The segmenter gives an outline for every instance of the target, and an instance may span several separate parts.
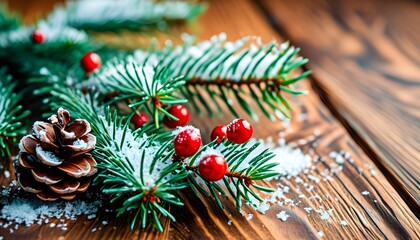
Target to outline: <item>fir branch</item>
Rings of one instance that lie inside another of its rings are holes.
[[[219,186],[219,182],[209,182],[202,179],[199,173],[197,164],[201,157],[213,152],[220,153],[227,161],[229,170],[225,175],[223,179],[224,186],[235,201],[239,212],[244,200],[251,204],[255,204],[255,200],[262,201],[262,199],[252,188],[256,190],[268,192],[274,191],[272,189],[264,187],[258,185],[255,181],[266,179],[281,175],[273,169],[279,164],[272,160],[275,154],[260,146],[262,142],[256,142],[254,139],[244,144],[235,144],[228,141],[223,141],[220,145],[214,141],[202,147],[198,153],[187,159],[180,159],[174,156],[173,161],[182,165],[184,169],[192,174],[186,179],[191,183],[190,187],[196,189],[202,194],[207,197],[212,196],[221,209],[223,206],[219,198],[219,193],[224,196],[227,196],[226,192]],[[204,182],[207,189],[199,182]]]
[[[37,74],[40,69],[46,66],[51,70],[56,70],[56,72],[67,72],[68,69],[78,65],[82,55],[93,48],[92,44],[89,38],[85,32],[69,27],[57,27],[50,25],[41,20],[36,26],[22,27],[12,31],[0,33],[0,61],[2,64],[16,66],[22,74]],[[41,44],[34,44],[31,39],[31,35],[36,28],[44,34],[45,41]]]
[[[180,22],[192,21],[207,8],[205,4],[182,0],[170,1],[140,0],[125,0],[116,2],[111,0],[104,0],[99,2],[80,1],[76,1],[67,2],[65,7],[58,7],[52,12],[48,18],[49,22],[56,24],[66,25],[81,29],[85,29],[97,31],[108,31],[133,30],[145,29],[155,27],[162,29],[166,29],[168,25]]]
[[[29,110],[22,111],[23,107],[20,105],[18,103],[22,96],[13,92],[15,89],[17,83],[13,82],[11,76],[6,74],[6,69],[2,68],[0,71],[0,157],[10,156],[10,152],[9,145],[11,142],[16,143],[16,137],[19,135],[23,135],[26,131],[25,127],[21,123],[22,120],[29,115]]]
[[[281,93],[286,92],[293,95],[306,94],[307,91],[295,90],[293,84],[309,75],[310,71],[295,74],[295,70],[307,62],[304,58],[296,56],[300,49],[290,46],[288,42],[280,44],[273,42],[265,45],[252,43],[248,37],[234,42],[228,42],[224,33],[209,40],[193,44],[192,37],[185,37],[185,44],[174,48],[169,42],[164,49],[147,51],[143,50],[137,50],[134,55],[134,59],[140,64],[158,64],[169,69],[173,76],[184,76],[187,82],[180,92],[187,99],[191,99],[196,110],[200,111],[200,105],[204,107],[212,117],[214,111],[219,111],[218,105],[223,102],[234,115],[239,116],[233,106],[232,98],[237,100],[240,106],[256,120],[257,116],[245,97],[250,94],[264,115],[273,121],[275,116],[281,119],[285,116],[290,117],[290,105]],[[207,95],[207,101],[203,95]]]
[[[153,116],[157,128],[158,128],[160,119],[159,113],[172,117],[165,109],[164,106],[175,104],[188,102],[186,99],[179,98],[172,96],[173,92],[182,87],[185,83],[182,77],[170,77],[169,72],[164,68],[153,67],[148,65],[139,66],[134,62],[129,62],[118,64],[112,62],[107,71],[102,71],[98,76],[99,81],[105,90],[109,92],[116,91],[120,94],[107,104],[123,100],[127,100],[131,101],[130,107],[135,111],[140,107],[145,107],[148,112]]]
[[[3,4],[0,3],[0,32],[13,30],[19,27],[19,19],[16,15],[12,15],[7,12],[7,7]]]
[[[136,214],[132,221],[131,228],[133,228],[137,220],[137,216],[140,216],[141,227],[145,228],[147,223],[146,218],[147,215],[155,216],[157,212],[175,221],[175,219],[165,208],[168,203],[179,205],[183,205],[182,201],[177,196],[175,191],[186,187],[187,185],[179,181],[187,175],[182,173],[172,177],[172,173],[177,167],[177,165],[168,163],[166,156],[170,153],[169,145],[165,144],[160,146],[155,143],[152,138],[145,136],[135,141],[130,140],[123,140],[119,146],[112,144],[118,142],[119,131],[124,130],[116,126],[112,121],[104,124],[110,129],[116,129],[108,136],[114,136],[106,147],[103,146],[96,149],[94,155],[99,156],[104,160],[99,164],[99,168],[103,170],[97,179],[101,184],[103,193],[109,194],[113,202],[121,202],[121,206],[117,210],[118,217],[128,211],[132,211]],[[163,231],[160,221],[154,217],[154,224],[158,230]],[[129,132],[125,132],[127,139],[131,137]]]
[[[118,216],[128,211],[133,211],[135,215],[131,229],[137,221],[141,221],[143,229],[147,223],[147,215],[155,216],[159,213],[175,221],[174,217],[164,208],[168,203],[182,205],[181,200],[176,196],[175,191],[188,186],[182,180],[188,174],[171,175],[179,166],[168,160],[173,152],[169,143],[160,144],[160,136],[156,135],[149,137],[141,131],[130,131],[129,126],[129,118],[121,117],[107,108],[103,114],[97,111],[103,108],[95,102],[96,97],[91,94],[85,94],[74,89],[61,87],[54,90],[52,94],[56,99],[51,106],[55,108],[58,104],[65,107],[77,117],[83,118],[89,121],[92,129],[92,133],[97,137],[97,144],[93,154],[98,163],[98,167],[102,170],[95,180],[95,184],[100,184],[103,193],[110,195],[110,202],[120,206],[117,210]],[[153,218],[155,226],[162,231],[162,226],[157,217]]]

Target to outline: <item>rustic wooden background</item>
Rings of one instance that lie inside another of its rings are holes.
[[[329,152],[344,150],[350,152],[354,162],[345,162],[343,171],[330,174],[336,181],[321,181],[315,188],[323,202],[324,207],[335,211],[330,221],[322,221],[317,214],[308,214],[300,207],[273,207],[264,215],[244,206],[244,212],[255,214],[249,221],[242,217],[228,200],[224,200],[226,208],[223,212],[211,201],[192,198],[185,207],[171,207],[171,211],[177,219],[176,223],[164,222],[166,232],[160,233],[152,229],[129,231],[127,218],[116,219],[102,211],[97,220],[88,220],[82,217],[75,222],[68,221],[68,231],[36,225],[29,228],[21,227],[11,235],[0,228],[0,234],[7,239],[205,239],[319,239],[317,232],[323,231],[326,239],[420,239],[419,210],[420,145],[420,2],[405,0],[398,1],[362,0],[353,1],[339,0],[264,0],[260,1],[242,0],[211,0],[207,12],[195,23],[185,28],[175,29],[173,35],[158,33],[159,39],[176,39],[179,32],[184,31],[198,35],[201,40],[225,31],[231,40],[250,35],[260,36],[265,43],[273,39],[289,40],[295,45],[301,47],[301,54],[311,60],[305,67],[313,70],[311,77],[302,81],[301,87],[310,90],[310,95],[294,99],[294,117],[291,122],[291,129],[285,132],[286,139],[291,142],[313,135],[314,131],[320,131],[319,142],[314,151],[321,156],[327,156],[311,172],[316,175],[329,170],[332,161],[328,156]],[[9,2],[11,8],[20,11],[28,23],[51,9],[53,1],[34,1],[14,0]],[[262,117],[261,123],[255,123],[256,137],[264,138],[285,130],[282,122],[270,123]],[[215,119],[210,121],[204,117],[194,117],[193,123],[200,127],[207,137],[213,125],[226,122],[232,117],[226,114],[226,119]],[[135,46],[147,42],[147,37],[131,35],[124,43]],[[305,193],[308,198],[302,199],[302,205],[317,208],[319,200],[308,200],[312,193]],[[285,222],[281,221],[274,215],[283,210],[292,216]],[[290,181],[291,191],[290,198],[298,198],[294,193],[299,184]],[[121,44],[121,36],[107,36],[108,41]],[[0,182],[5,183],[11,180],[0,175]],[[339,220],[346,220],[349,226],[342,226]],[[104,219],[110,222],[106,227],[101,224]],[[362,196],[362,191],[370,191],[369,196]],[[266,183],[276,188],[276,182]],[[307,174],[299,176],[307,181]],[[298,118],[306,113],[307,119]],[[102,229],[92,233],[93,228]]]

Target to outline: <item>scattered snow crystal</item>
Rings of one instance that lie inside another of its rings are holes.
[[[368,191],[364,191],[360,193],[363,195],[366,196],[370,194]]]
[[[96,199],[91,202],[80,200],[52,202],[46,202],[36,199],[30,199],[12,196],[10,201],[5,203],[3,207],[0,211],[0,219],[6,221],[10,224],[14,224],[16,230],[19,223],[29,227],[34,224],[48,224],[50,218],[61,219],[59,220],[64,223],[64,219],[71,220],[76,220],[76,216],[92,214],[97,212],[102,203],[101,197],[95,196],[90,199]],[[65,231],[67,224],[60,224],[60,227],[63,227]],[[49,227],[55,227],[56,223],[50,223]],[[2,195],[3,198],[9,198],[9,195]],[[8,228],[5,224],[3,227]]]
[[[282,211],[275,216],[280,219],[280,220],[284,222],[288,220],[287,219],[291,216],[287,214],[286,211]]]

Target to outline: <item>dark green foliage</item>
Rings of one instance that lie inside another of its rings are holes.
[[[1,3],[0,4],[0,33],[16,29],[20,26],[19,25],[20,22],[17,16],[7,13],[7,10],[5,5]]]
[[[16,136],[23,135],[26,131],[26,127],[22,123],[25,117],[29,116],[29,111],[23,111],[21,105],[17,105],[22,96],[20,94],[14,93],[16,85],[12,80],[11,76],[6,74],[6,69],[2,68],[0,71],[0,156],[3,157],[10,155],[9,143],[16,143]]]
[[[88,2],[79,1],[77,2],[71,1],[66,3],[64,7],[58,7],[49,15],[49,21],[55,22],[59,21],[64,25],[70,26],[75,28],[102,32],[104,31],[117,32],[122,30],[139,31],[146,31],[156,28],[160,30],[167,30],[170,25],[192,21],[206,9],[206,4],[193,1],[180,0],[176,1],[135,0],[116,1],[104,0],[99,4],[95,3],[95,6]]]
[[[196,111],[201,112],[204,108],[211,117],[215,113],[220,113],[220,104],[225,104],[229,110],[234,116],[239,117],[232,100],[236,100],[240,107],[257,121],[257,114],[248,102],[247,96],[251,95],[261,112],[270,119],[274,121],[276,116],[281,119],[291,116],[291,107],[283,96],[284,92],[294,95],[306,94],[306,91],[294,89],[292,84],[309,75],[310,71],[300,73],[294,71],[306,63],[307,59],[297,56],[299,49],[289,45],[288,42],[281,44],[274,42],[265,45],[252,43],[247,37],[232,43],[225,41],[225,34],[213,37],[210,41],[205,41],[194,44],[192,38],[187,38],[185,44],[174,48],[170,43],[163,50],[156,50],[152,47],[150,51],[139,50],[135,52],[134,57],[138,64],[157,64],[168,69],[172,76],[184,76],[186,83],[178,92],[185,98],[191,100],[192,105]]]

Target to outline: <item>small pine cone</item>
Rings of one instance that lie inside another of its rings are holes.
[[[33,124],[33,134],[27,135],[21,139],[19,146],[20,150],[18,160],[15,166],[19,184],[25,191],[33,193],[39,198],[45,201],[54,201],[60,198],[67,200],[72,200],[77,194],[87,190],[91,182],[91,177],[98,170],[95,168],[96,162],[88,152],[92,151],[95,147],[96,141],[96,137],[88,132],[92,131],[89,122],[83,119],[77,119],[70,123],[70,115],[68,111],[60,108],[57,115],[53,115],[48,119],[50,123],[38,121]]]

